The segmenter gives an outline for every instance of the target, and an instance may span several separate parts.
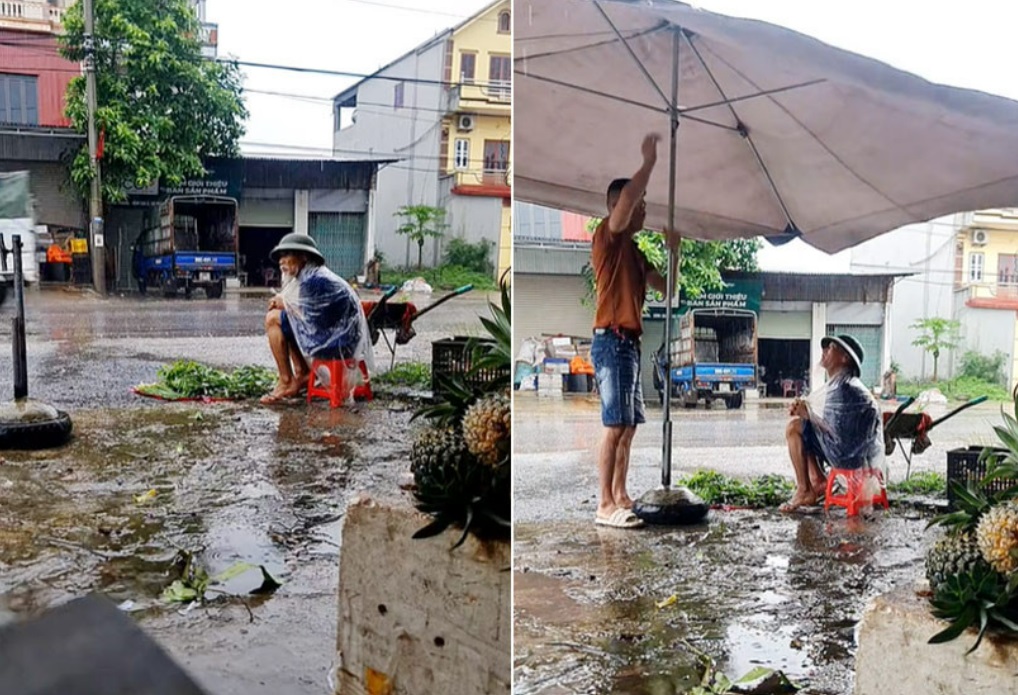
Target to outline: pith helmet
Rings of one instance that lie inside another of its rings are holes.
[[[320,263],[325,264],[325,259],[318,249],[315,240],[308,235],[300,233],[289,233],[283,237],[274,249],[270,253],[270,257],[273,262],[278,262],[280,256],[287,252],[302,252],[315,259]]]

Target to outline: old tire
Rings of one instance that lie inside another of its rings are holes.
[[[224,292],[224,284],[222,281],[214,285],[206,286],[206,296],[210,299],[218,299],[222,297]]]
[[[16,421],[6,422],[0,421],[0,449],[17,449],[21,450],[53,448],[63,445],[69,440],[72,430],[72,423],[70,417],[66,412],[58,410],[55,418],[43,420],[23,422]]]

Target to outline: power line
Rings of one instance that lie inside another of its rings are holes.
[[[402,77],[383,75],[377,73],[359,73],[318,68],[312,68],[224,59],[218,59],[219,62],[260,69],[271,69],[309,74],[318,74],[351,78],[364,79],[370,78],[415,84],[427,84],[448,87],[462,86],[459,82],[421,78]],[[493,82],[483,83],[474,81],[469,85],[484,88],[493,88],[501,89],[512,82]]]
[[[421,160],[443,162],[449,159],[438,155],[412,154],[404,154],[342,148],[329,149],[324,147],[317,147],[276,143],[266,143],[241,140],[239,143],[241,146],[288,150],[330,156],[338,153],[346,155],[353,155],[384,159],[393,159],[402,161]],[[488,160],[484,157],[466,159],[467,162],[483,164]]]
[[[258,94],[332,105],[334,102],[333,98],[302,94],[245,88],[244,93]],[[405,104],[397,109],[390,103],[364,101],[358,100],[358,111],[364,106],[376,106],[389,109],[392,115],[398,115],[398,111],[421,111],[446,114],[451,112],[446,109]],[[373,113],[388,113],[383,111],[369,111]],[[508,106],[508,102],[500,102]]]
[[[502,91],[511,85],[511,81],[493,82],[481,82],[475,81],[465,84],[460,82],[422,78],[392,76],[375,73],[363,73],[296,66],[290,66],[220,58],[209,62],[215,62],[259,69],[270,69],[307,74],[316,74],[359,79],[376,79],[409,84],[433,85],[445,87],[472,86],[491,90]],[[45,47],[26,46],[7,42],[0,40],[0,45],[11,46],[55,57],[62,57],[61,51]],[[19,66],[23,69],[36,70],[44,72],[65,72],[77,73],[81,71],[47,66]]]

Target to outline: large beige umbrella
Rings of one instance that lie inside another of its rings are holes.
[[[640,138],[651,130],[668,134],[667,172],[656,171],[647,190],[647,226],[655,230],[668,226],[696,239],[727,239],[762,235],[778,242],[798,237],[825,251],[836,252],[903,225],[959,211],[1012,205],[1018,202],[1018,102],[978,92],[942,86],[784,28],[757,21],[721,16],[668,0],[518,0],[514,5],[514,194],[517,199],[592,215],[605,215],[605,191],[609,181],[637,170]],[[670,484],[671,427],[669,401],[665,398],[664,489]],[[666,346],[671,342],[671,321],[666,321]]]

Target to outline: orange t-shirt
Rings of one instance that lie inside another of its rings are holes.
[[[642,331],[642,311],[647,288],[647,264],[644,256],[639,250],[631,232],[612,234],[608,226],[607,217],[598,226],[594,233],[592,243],[592,261],[597,292],[594,328],[623,328],[641,335]]]

